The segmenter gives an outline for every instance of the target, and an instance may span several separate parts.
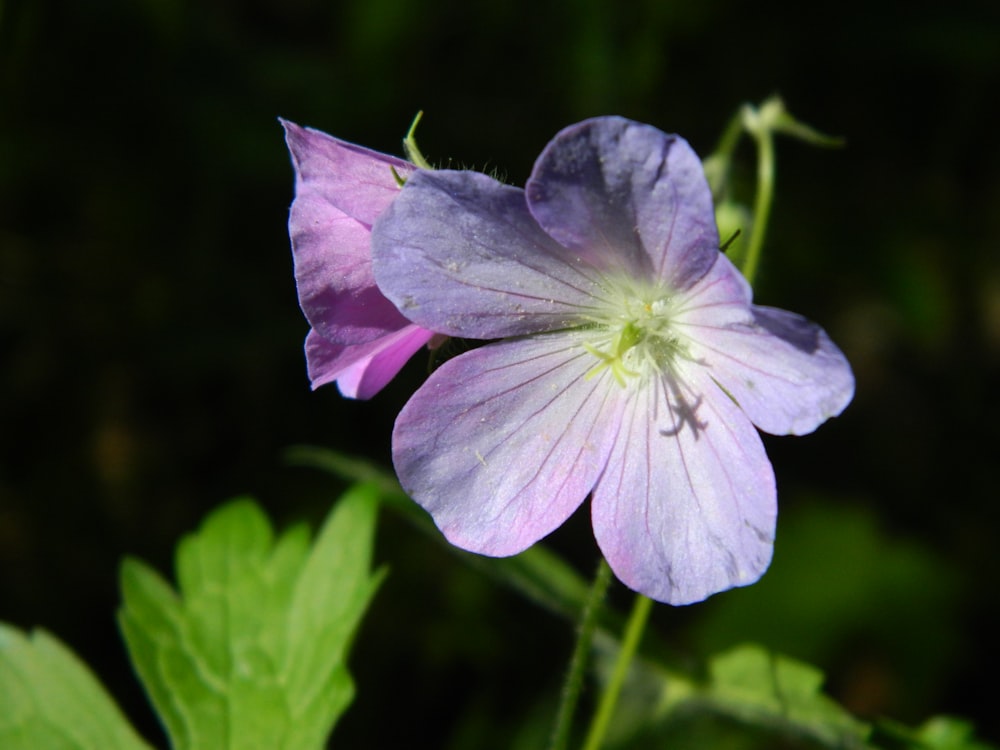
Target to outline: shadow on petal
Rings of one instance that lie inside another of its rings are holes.
[[[804,353],[810,354],[816,352],[820,346],[820,336],[822,328],[805,318],[785,311],[777,311],[771,308],[754,306],[752,310],[755,322],[771,334],[779,338]]]

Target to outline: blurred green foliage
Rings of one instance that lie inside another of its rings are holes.
[[[285,225],[293,180],[276,118],[282,116],[394,153],[415,111],[424,109],[420,146],[434,162],[493,169],[521,183],[540,149],[560,127],[592,114],[621,114],[681,133],[706,155],[739,104],[779,93],[800,119],[846,139],[846,148],[831,152],[779,140],[777,194],[756,293],[758,301],[797,310],[822,323],[852,359],[858,379],[858,398],[845,415],[807,439],[769,439],[782,505],[774,570],[761,584],[684,610],[657,609],[654,624],[676,659],[701,659],[709,649],[754,638],[828,670],[832,695],[867,718],[889,713],[912,724],[938,710],[968,715],[995,740],[1000,729],[987,685],[999,669],[996,456],[1000,418],[1000,266],[994,222],[1000,211],[1000,153],[994,132],[1000,108],[1000,7],[989,0],[961,0],[950,5],[858,0],[819,10],[790,2],[637,0],[626,7],[594,0],[487,3],[452,0],[203,0],[6,0],[0,16],[0,618],[25,628],[44,624],[96,666],[131,717],[147,711],[111,627],[118,561],[131,553],[166,569],[173,542],[221,499],[250,490],[281,520],[320,519],[339,490],[326,475],[282,464],[285,446],[311,441],[386,462],[392,418],[423,371],[419,362],[372,404],[347,403],[332,390],[309,393],[300,348],[307,327],[297,311]],[[531,732],[508,718],[536,713],[544,726],[570,647],[570,626],[485,579],[393,515],[385,515],[375,558],[393,569],[360,636],[353,663],[359,695],[337,732],[345,744],[388,748],[416,735],[439,747],[531,747]],[[591,571],[596,553],[584,513],[551,539],[583,571]],[[745,150],[736,172],[751,189],[753,152]]]

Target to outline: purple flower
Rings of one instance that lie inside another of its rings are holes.
[[[374,226],[373,267],[380,289],[414,322],[452,336],[497,340],[450,360],[434,372],[400,412],[393,434],[394,463],[404,489],[427,510],[452,544],[495,557],[520,552],[559,526],[592,492],[592,521],[597,542],[615,573],[627,586],[660,601],[683,605],[759,579],[771,560],[776,514],[775,480],[758,432],[804,434],[841,411],[853,396],[854,378],[843,355],[819,327],[792,313],[751,304],[751,289],[719,248],[711,196],[699,160],[684,140],[621,118],[597,118],[566,128],[543,150],[524,191],[466,171],[417,172]]]
[[[335,380],[342,394],[350,398],[370,399],[392,379],[412,355],[431,338],[434,333],[411,323],[381,294],[371,273],[371,224],[401,192],[392,171],[405,178],[415,170],[412,164],[335,139],[321,132],[282,120],[296,175],[296,194],[290,210],[289,226],[300,305],[311,327],[305,345],[308,372],[313,389]]]

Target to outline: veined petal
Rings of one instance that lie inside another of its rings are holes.
[[[606,437],[616,431],[623,391],[606,371],[587,378],[594,363],[573,334],[548,334],[531,338],[493,343],[444,363],[412,397],[397,418],[393,436],[394,463],[402,486],[425,509],[452,544],[477,553],[503,557],[520,552],[562,524],[587,496],[606,462],[609,443]]]
[[[429,341],[433,333],[412,324],[366,344],[347,346],[332,343],[312,329],[306,337],[306,352],[308,372],[313,389],[336,380],[340,392],[346,397],[366,400],[374,396],[398,373],[413,354]]]
[[[595,270],[542,232],[526,208],[523,190],[504,185],[477,172],[440,171],[415,173],[390,207],[376,223],[373,232],[373,268],[380,289],[410,320],[441,333],[468,338],[498,338],[560,329],[577,323],[595,303],[595,295],[602,293]]]
[[[686,289],[712,268],[719,245],[711,194],[699,159],[684,139],[620,117],[600,117],[563,129],[544,149],[525,188],[531,212],[547,233],[598,267],[622,271],[637,277],[655,276],[677,291]]]
[[[414,168],[406,162],[343,142],[317,131],[282,121],[296,174],[296,194],[290,210],[289,226],[300,306],[311,326],[329,341],[339,344],[359,344],[374,340],[409,323],[377,288],[371,269],[370,225],[400,192],[390,167],[402,175],[409,175]]]
[[[715,381],[732,396],[753,423],[767,433],[800,435],[811,432],[828,419],[841,413],[854,396],[855,380],[847,359],[819,326],[796,314],[769,307],[751,306],[749,321],[702,332],[692,353],[697,358],[702,358]]]
[[[771,560],[776,514],[775,478],[757,431],[731,400],[719,392],[694,362],[682,368],[683,386],[665,377],[636,392],[625,409],[608,464],[593,493],[592,512],[596,540],[616,575],[629,587],[656,600],[673,604],[693,603],[725,589],[750,584],[761,576]]]
[[[743,276],[723,253],[715,250],[715,261],[710,269],[692,286],[677,296],[682,297],[673,312],[674,323],[679,326],[689,326],[687,333],[693,337],[701,336],[699,328],[712,328],[747,319],[752,298],[752,289]]]

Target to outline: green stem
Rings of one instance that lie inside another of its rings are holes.
[[[611,580],[611,569],[602,556],[586,602],[581,613],[576,642],[562,691],[561,699],[549,745],[549,750],[565,750],[568,744],[573,717],[582,687],[587,659],[591,648],[598,614]]]
[[[743,131],[743,119],[741,111],[737,111],[728,123],[713,153],[721,155],[728,160],[731,158],[741,135]]]
[[[714,201],[718,202],[724,199],[733,154],[743,132],[743,125],[742,112],[738,111],[727,125],[715,149],[703,163]]]
[[[591,723],[584,746],[584,750],[599,750],[603,741],[630,666],[639,644],[652,607],[652,600],[641,595],[637,595],[625,629],[621,645],[611,677],[602,696],[596,713]]]
[[[774,194],[775,160],[772,128],[767,124],[760,125],[758,121],[758,127],[748,127],[756,141],[758,154],[757,182],[753,216],[754,216],[751,234],[749,238],[742,270],[743,274],[749,283],[753,284],[754,278],[758,269]]]

